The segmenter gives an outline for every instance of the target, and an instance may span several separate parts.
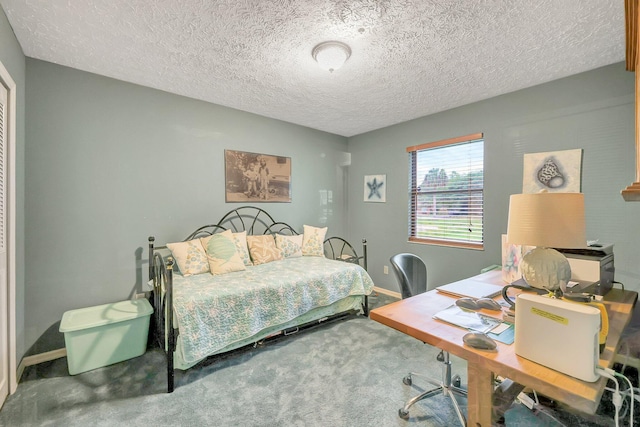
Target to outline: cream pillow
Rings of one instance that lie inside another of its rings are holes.
[[[237,250],[245,266],[249,266],[253,265],[248,251],[246,235],[246,230],[238,233],[232,233]]]
[[[255,266],[261,264],[283,259],[282,252],[276,245],[275,238],[271,235],[261,235],[257,236],[247,236],[247,241],[251,257]]]
[[[214,275],[218,275],[236,271],[246,270],[246,268],[240,255],[237,250],[235,242],[231,231],[228,230],[200,239],[202,244],[205,249],[211,273]]]
[[[199,239],[195,239],[186,242],[168,243],[167,245],[178,265],[180,271],[183,276],[189,276],[209,272],[209,265],[205,251]]]
[[[303,225],[303,240],[301,252],[303,256],[315,256],[324,257],[324,252],[323,245],[325,237],[327,231],[327,227],[321,228],[305,225]]]
[[[282,252],[284,258],[301,257],[302,255],[302,243],[303,235],[296,235],[292,236],[276,234],[275,237],[276,245]]]

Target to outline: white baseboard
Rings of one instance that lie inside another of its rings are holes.
[[[67,355],[66,348],[62,348],[43,353],[38,354],[24,357],[18,366],[17,371],[17,382],[19,383],[22,375],[26,367],[68,356]]]
[[[375,293],[376,292],[393,297],[398,298],[396,299],[401,299],[401,294],[398,292],[393,291],[382,288],[376,286],[375,285],[373,289]]]

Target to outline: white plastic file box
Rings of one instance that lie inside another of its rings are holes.
[[[67,311],[63,315],[59,330],[64,333],[69,373],[73,375],[143,355],[146,349],[150,317],[154,310],[146,299],[138,299]]]

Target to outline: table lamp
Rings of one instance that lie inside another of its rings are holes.
[[[510,196],[507,241],[512,244],[534,246],[534,249],[525,254],[521,262],[521,268],[524,280],[532,287],[554,291],[565,288],[571,277],[571,269],[568,261],[565,256],[553,248],[569,249],[586,247],[585,217],[584,208],[584,195],[580,193],[556,193],[543,192],[530,194],[515,194]]]

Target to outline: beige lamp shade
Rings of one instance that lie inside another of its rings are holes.
[[[533,250],[524,255],[520,266],[525,280],[532,287],[554,291],[565,288],[571,277],[570,265],[566,257],[552,248],[586,248],[584,197],[582,193],[543,193],[511,195],[510,199],[507,241],[512,244],[536,246]]]
[[[510,196],[507,236],[507,241],[512,244],[534,246],[550,248],[586,248],[584,197],[582,193],[544,193],[516,194]]]

